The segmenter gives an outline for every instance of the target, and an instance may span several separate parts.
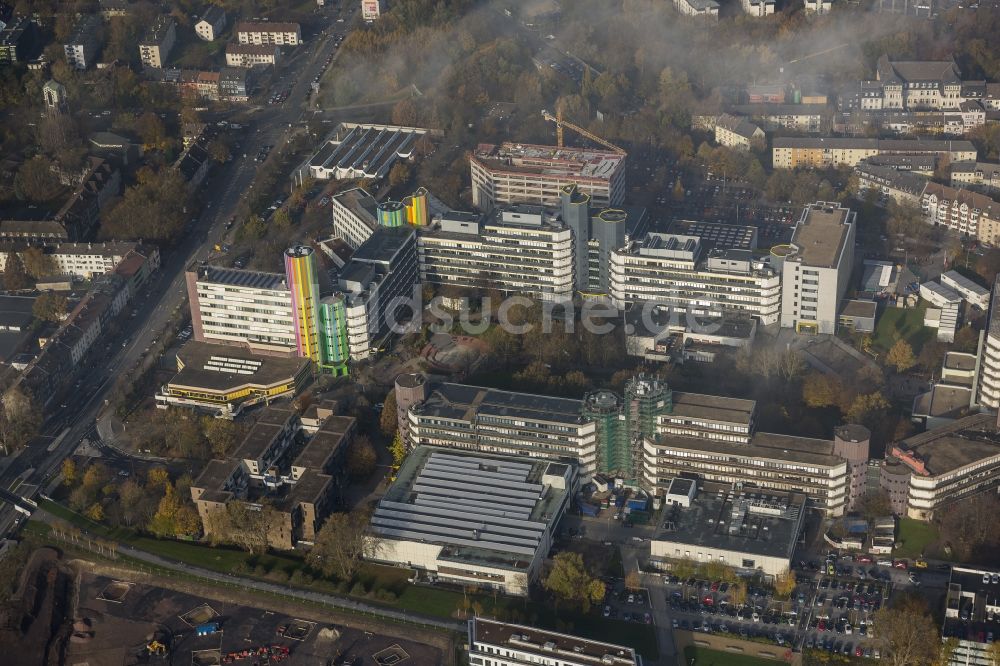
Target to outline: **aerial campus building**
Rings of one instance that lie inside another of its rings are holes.
[[[633,648],[581,638],[576,636],[521,625],[505,623],[474,616],[468,623],[468,651],[469,663],[475,666],[642,666],[642,661]]]
[[[284,252],[285,274],[201,265],[192,266],[185,274],[191,308],[194,341],[241,346],[256,354],[291,356],[309,359],[319,370],[336,374],[346,374],[348,360],[368,358],[390,332],[390,320],[400,307],[399,298],[409,298],[417,277],[414,231],[406,226],[395,228],[379,228],[357,251],[340,272],[338,282],[321,293],[319,268],[314,250],[307,246],[294,246]]]
[[[554,530],[570,502],[575,485],[576,465],[424,446],[419,446],[407,456],[388,491],[380,500],[371,518],[371,531],[379,541],[368,559],[417,569],[433,580],[491,588],[513,595],[527,595],[529,586],[537,577],[552,544]]]
[[[392,227],[406,224],[416,227],[426,227],[430,223],[431,209],[443,209],[443,204],[432,197],[425,188],[419,187],[413,194],[403,198],[401,202],[384,201],[380,204],[368,192],[361,188],[354,188],[331,197],[333,225],[333,234],[342,239],[355,250],[369,238],[377,227],[382,226]]]
[[[625,189],[625,155],[614,151],[555,147],[524,144],[504,143],[500,145],[480,144],[470,158],[473,205],[485,212],[500,204],[525,203],[553,207],[559,205],[561,192],[564,187],[573,185],[590,198],[590,204],[598,209],[623,205]]]
[[[448,383],[431,384],[422,375],[401,375],[396,382],[397,417],[401,434],[409,446],[428,445],[576,463],[582,480],[600,474],[614,477],[661,500],[675,477],[683,477],[805,494],[812,505],[830,515],[840,515],[862,498],[870,435],[864,427],[851,425],[838,428],[832,441],[758,432],[755,401],[675,391],[660,379],[637,376],[628,381],[622,394],[598,390],[579,400],[534,395]]]
[[[587,295],[607,295],[611,282],[608,268],[610,255],[630,237],[643,232],[647,223],[646,210],[592,209],[590,197],[573,184],[559,189],[559,206],[550,209],[536,204],[500,204],[488,215],[456,211],[437,216],[429,227],[420,228],[418,235],[418,257],[421,281],[472,288],[490,288],[527,295],[543,301],[570,302],[576,293]]]
[[[385,178],[397,160],[410,158],[418,140],[429,132],[425,129],[385,125],[346,123],[341,123],[325,141],[323,145],[303,166],[310,176],[319,180],[368,178],[377,179]]]

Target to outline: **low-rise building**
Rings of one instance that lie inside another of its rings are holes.
[[[776,4],[775,0],[741,0],[741,6],[746,14],[753,17],[762,17],[770,15],[774,13]]]
[[[219,75],[219,95],[220,99],[236,102],[245,102],[249,101],[250,95],[250,81],[246,69],[240,68],[225,67],[220,70]]]
[[[741,150],[749,150],[754,147],[762,145],[765,139],[764,131],[741,116],[735,116],[723,113],[716,121],[714,135],[715,141],[720,145]]]
[[[392,485],[380,500],[371,518],[371,532],[377,540],[371,560],[416,569],[432,580],[496,590],[511,595],[525,596],[539,574],[552,543],[556,526],[567,508],[576,483],[576,469],[572,463],[557,463],[421,446],[411,452],[401,466]]]
[[[304,437],[299,416],[286,404],[269,406],[258,413],[257,419],[234,454],[227,459],[210,461],[192,484],[190,491],[201,520],[204,536],[209,538],[218,526],[217,512],[226,512],[228,504],[240,503],[263,517],[261,524],[245,527],[263,531],[259,537],[271,548],[289,550],[301,544],[312,544],[322,524],[335,507],[346,477],[344,463],[346,452],[356,432],[356,421],[350,417],[328,416],[312,437]]]
[[[176,354],[177,374],[162,387],[155,397],[157,408],[184,407],[208,413],[214,416],[231,419],[239,415],[243,409],[284,397],[294,397],[311,377],[311,367],[307,359],[255,355],[250,351],[231,346],[189,341]]]
[[[969,141],[882,139],[825,137],[810,138],[779,137],[772,141],[772,160],[774,168],[833,167],[855,167],[861,160],[884,155],[932,155],[948,158],[951,162],[975,160],[977,155],[976,147]]]
[[[95,59],[100,46],[100,39],[101,21],[100,17],[94,14],[82,14],[75,25],[71,34],[63,46],[67,64],[77,70],[86,70],[95,63]]]
[[[227,24],[227,17],[225,11],[220,7],[216,5],[208,5],[204,13],[194,27],[196,35],[201,39],[207,41],[213,41],[219,37]]]
[[[331,197],[331,206],[333,226],[333,234],[344,240],[351,248],[356,249],[367,240],[378,226],[378,217],[377,212],[378,202],[365,190],[361,188],[353,188]]]
[[[953,290],[966,301],[972,305],[982,310],[986,310],[989,306],[990,296],[990,291],[977,283],[954,270],[950,270],[941,274],[940,278],[941,284]]]
[[[650,541],[650,555],[652,560],[665,563],[671,560],[691,560],[699,564],[717,562],[743,572],[776,576],[786,574],[789,570],[794,549],[804,525],[806,496],[801,493],[739,489],[721,484],[698,483],[692,479],[677,478],[673,480],[665,496],[666,505],[661,515],[661,521]]]
[[[308,175],[319,180],[368,178],[381,179],[387,177],[390,169],[398,160],[411,158],[414,154],[414,148],[418,141],[428,133],[427,129],[374,124],[341,123],[325,140],[316,153],[303,165],[303,169],[308,169]]]
[[[920,520],[931,520],[937,513],[956,501],[979,493],[995,492],[1000,484],[1000,440],[996,414],[981,413],[964,417],[906,439],[890,447],[885,468],[899,467],[883,473],[909,476],[906,490],[905,515]]]
[[[854,332],[861,333],[873,333],[875,328],[877,304],[874,300],[845,299],[842,303],[838,318],[838,324]]]
[[[226,45],[226,64],[231,67],[247,67],[276,65],[280,59],[281,53],[278,47],[272,44],[247,44],[234,43]]]
[[[163,68],[166,64],[170,53],[176,41],[176,24],[173,18],[167,15],[160,15],[155,19],[153,24],[139,44],[140,60],[143,66],[149,68]]]
[[[884,204],[891,200],[898,204],[910,205],[916,207],[920,205],[923,192],[928,180],[910,171],[899,170],[886,166],[872,164],[870,160],[863,160],[854,168],[858,178],[858,186],[859,192],[863,197],[865,192],[872,191],[879,193],[878,203]]]
[[[266,44],[282,46],[296,46],[302,43],[301,30],[299,23],[265,22],[257,22],[245,21],[237,24],[234,31],[238,42],[242,44],[255,44],[259,45]]]
[[[826,104],[803,104],[756,104],[738,105],[731,108],[734,113],[749,117],[764,124],[766,128],[773,129],[782,128],[796,131],[817,133],[823,131],[828,124],[829,110]]]
[[[17,17],[0,30],[0,65],[14,64],[24,62],[28,59],[36,31],[34,23],[28,17]]]
[[[479,666],[642,666],[642,660],[633,648],[626,647],[521,625],[505,623],[484,618],[474,617],[468,621],[468,656],[470,665]]]

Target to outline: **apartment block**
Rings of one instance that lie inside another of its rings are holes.
[[[281,55],[278,46],[267,44],[246,44],[235,43],[226,45],[226,64],[231,67],[247,67],[275,65],[279,62]]]
[[[176,24],[172,17],[165,15],[160,15],[155,20],[152,26],[139,44],[140,59],[144,67],[153,68],[164,68],[176,40]]]
[[[714,139],[720,145],[741,150],[748,150],[764,143],[765,135],[761,129],[743,117],[724,114],[718,118],[715,124]]]
[[[889,201],[919,208],[924,190],[929,180],[913,172],[899,170],[889,167],[872,164],[870,160],[862,160],[854,169],[858,179],[858,188],[860,196],[871,190],[878,194],[878,203],[885,204]]]
[[[964,188],[974,190],[995,197],[1000,195],[1000,164],[983,162],[969,161],[950,164],[951,186],[955,188]]]
[[[876,79],[866,83],[873,94],[865,96],[863,108],[874,109],[957,109],[967,98],[963,93],[964,83],[955,60],[933,61],[893,61],[886,55],[881,55],[876,66]]]
[[[827,137],[811,138],[779,137],[772,141],[772,159],[774,168],[837,167],[855,167],[862,160],[885,155],[933,155],[947,158],[953,162],[975,160],[977,155],[976,147],[969,141],[848,138]]]
[[[631,648],[527,626],[505,623],[478,617],[469,620],[468,633],[468,653],[469,663],[474,666],[641,666],[643,662],[640,656]]]
[[[378,203],[367,191],[361,188],[353,188],[331,197],[331,204],[333,227],[333,235],[343,239],[351,248],[356,249],[370,237],[378,225],[377,207]]]
[[[955,501],[980,493],[996,493],[1000,482],[1000,432],[995,414],[981,413],[967,416],[903,440],[889,447],[883,471],[883,477],[897,477],[907,481],[900,486],[905,490],[905,513],[908,517],[923,520],[930,520]]]
[[[781,327],[795,327],[798,333],[835,334],[838,318],[838,311],[851,277],[854,261],[856,226],[856,213],[835,203],[819,202],[806,206],[793,231],[791,242],[784,257],[780,261],[782,286]]]
[[[204,13],[194,27],[196,35],[201,39],[205,41],[213,41],[218,38],[227,25],[227,17],[225,11],[220,7],[216,5],[208,5]]]
[[[823,131],[828,124],[829,110],[826,104],[804,104],[753,104],[739,105],[732,107],[732,112],[752,119],[770,129],[784,128],[796,131],[816,133]]]
[[[805,0],[804,8],[806,13],[810,13],[820,15],[831,13],[833,4],[832,0]]]
[[[83,14],[77,21],[69,38],[63,46],[67,64],[78,70],[85,70],[95,64],[95,59],[100,46],[101,18],[96,14]]]
[[[762,17],[770,15],[774,13],[776,4],[775,0],[741,0],[741,5],[745,14],[754,17]]]
[[[378,19],[382,14],[384,7],[383,0],[361,0],[362,14],[363,21],[372,22]]]
[[[621,205],[624,199],[625,183],[625,155],[614,151],[567,148],[526,144],[503,143],[499,145],[480,144],[470,157],[473,205],[484,211],[490,211],[495,205],[521,203],[549,206],[559,206],[561,192],[564,187],[573,185],[590,198],[590,205],[596,208],[607,208]]]
[[[944,227],[991,244],[1000,244],[1000,203],[985,195],[968,190],[954,188],[929,181],[921,195],[921,208],[928,223]]]
[[[238,42],[242,44],[254,44],[259,45],[266,44],[282,46],[296,46],[302,43],[301,30],[300,25],[296,23],[262,22],[242,22],[237,24],[234,31]]]
[[[714,0],[674,0],[675,8],[681,13],[687,16],[710,17],[715,20],[718,20],[719,8],[719,3]]]
[[[0,65],[19,63],[28,59],[36,31],[34,23],[28,17],[15,17],[4,28],[0,29]]]

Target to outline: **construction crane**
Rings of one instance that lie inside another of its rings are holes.
[[[545,120],[555,123],[557,130],[557,146],[561,148],[564,146],[564,127],[568,128],[598,144],[603,146],[616,153],[623,156],[627,154],[625,150],[575,124],[563,119],[561,107],[557,107],[557,115],[553,115],[546,110],[542,110],[542,115]]]

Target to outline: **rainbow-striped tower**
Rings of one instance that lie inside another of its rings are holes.
[[[322,361],[319,334],[319,290],[316,264],[312,248],[303,244],[288,248],[284,253],[287,284],[291,295],[292,311],[298,356],[310,359],[318,364]]]

